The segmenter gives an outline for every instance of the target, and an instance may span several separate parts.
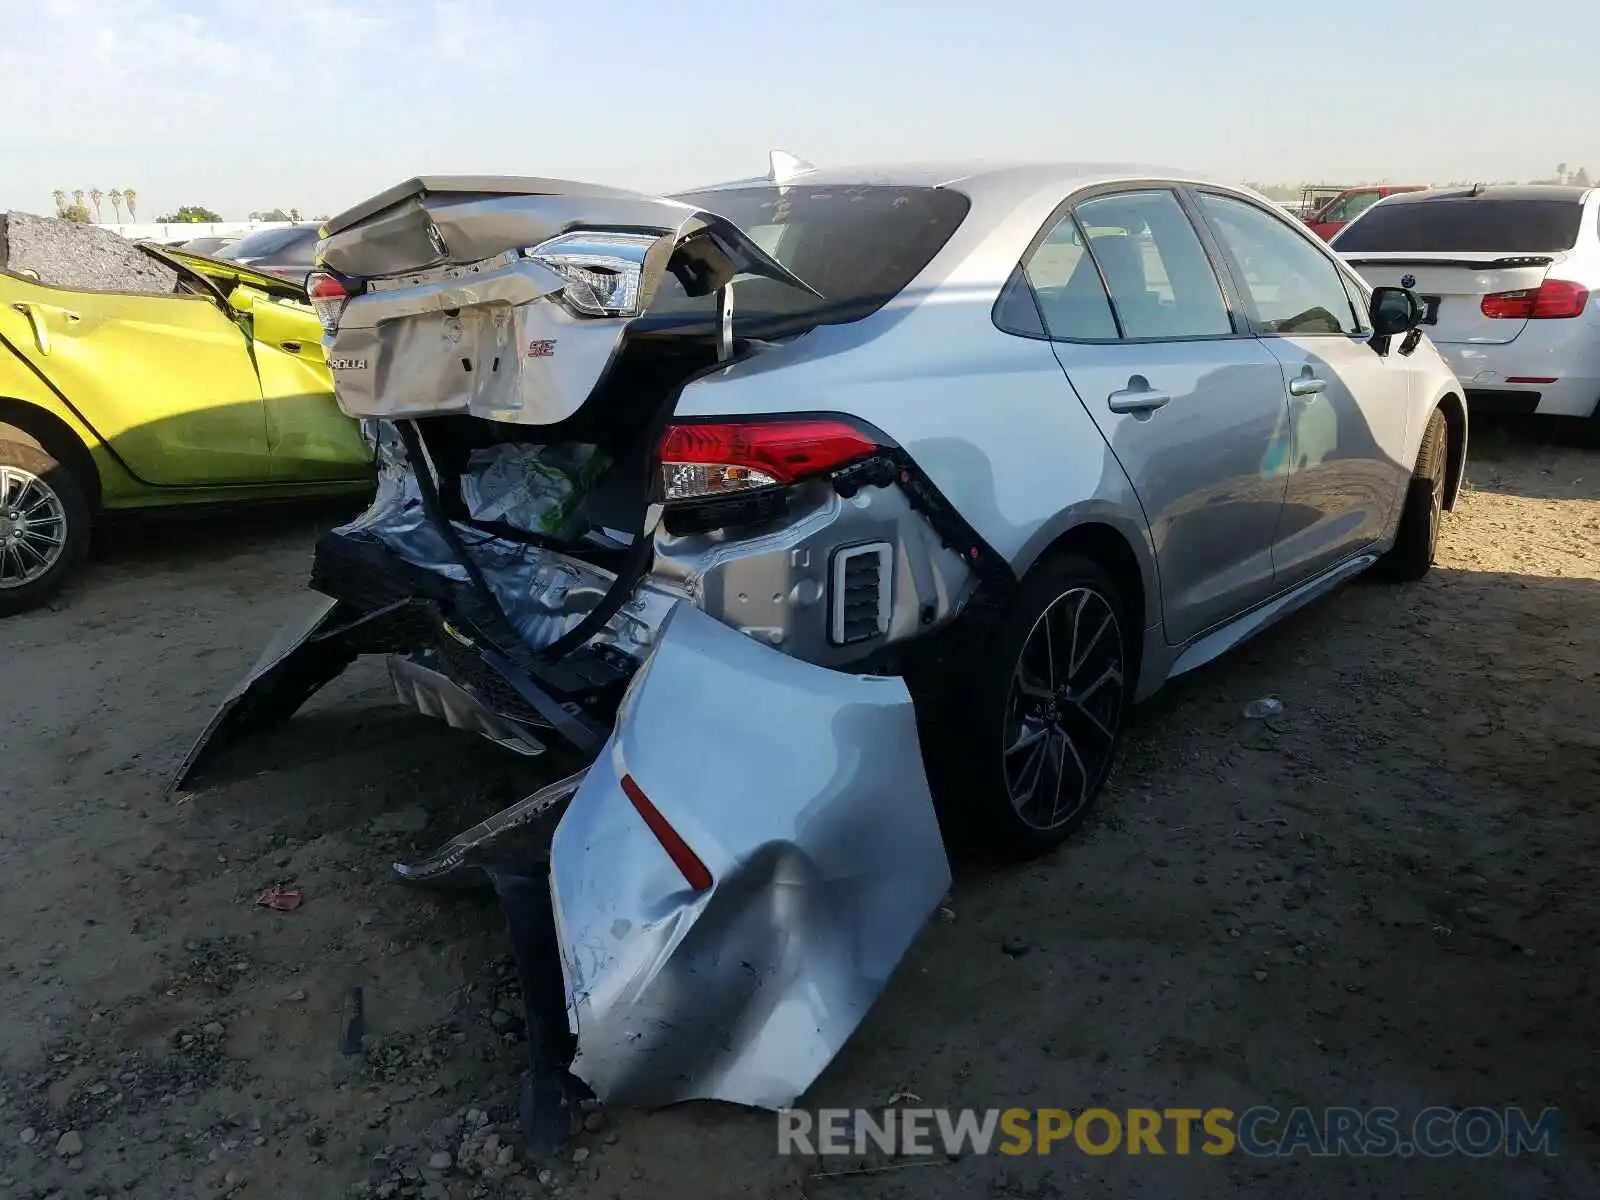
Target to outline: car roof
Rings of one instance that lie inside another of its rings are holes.
[[[1469,187],[1438,188],[1420,192],[1399,193],[1386,198],[1383,203],[1386,207],[1422,203],[1444,199],[1474,199],[1496,201],[1535,200],[1582,201],[1592,189],[1577,185],[1525,184],[1521,185],[1488,185]]]
[[[1140,163],[1083,161],[1041,162],[1005,162],[957,160],[823,167],[804,170],[784,182],[793,186],[817,185],[822,186],[874,185],[909,187],[949,187],[975,196],[981,194],[1030,193],[1055,184],[1063,193],[1088,184],[1110,180],[1169,179],[1213,183],[1207,176],[1190,170]],[[683,190],[680,194],[772,185],[770,177],[759,176]]]

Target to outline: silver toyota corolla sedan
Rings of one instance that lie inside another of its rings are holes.
[[[179,774],[185,787],[240,735],[286,716],[359,653],[384,653],[402,700],[522,754],[575,747],[591,765],[401,871],[428,880],[475,862],[496,878],[529,983],[566,1016],[574,1073],[602,1097],[656,1103],[700,1095],[774,1107],[792,1103],[847,1037],[949,885],[946,845],[971,841],[1026,855],[1054,846],[1082,820],[1111,769],[1129,706],[1369,567],[1411,581],[1430,569],[1441,519],[1460,489],[1468,431],[1460,385],[1420,330],[1422,303],[1405,288],[1370,288],[1315,237],[1260,195],[1181,172],[1100,164],[823,170],[775,153],[769,175],[666,198],[550,179],[415,178],[327,222],[310,285],[344,411],[367,422],[384,470],[373,508],[319,544],[312,583],[322,598],[303,626],[288,629],[223,706]]]

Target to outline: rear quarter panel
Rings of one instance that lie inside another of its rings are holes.
[[[1002,333],[992,321],[993,302],[1033,236],[1065,196],[1051,187],[1028,195],[973,196],[972,212],[950,241],[904,292],[879,312],[850,324],[821,327],[786,346],[739,361],[685,387],[676,411],[684,417],[792,412],[836,412],[869,422],[905,449],[988,544],[1024,575],[1057,537],[1088,521],[1110,524],[1124,535],[1140,564],[1150,620],[1159,620],[1158,583],[1148,528],[1123,470],[1066,380],[1049,342]]]
[[[92,427],[92,413],[82,413],[66,403],[48,383],[43,379],[4,342],[0,342],[0,423],[30,427],[33,414],[40,414],[64,427],[86,450],[97,474],[102,506],[115,507],[135,502],[148,490],[128,473]],[[10,307],[5,298],[5,278],[0,275],[0,302]],[[0,328],[0,336],[9,337],[13,330]]]

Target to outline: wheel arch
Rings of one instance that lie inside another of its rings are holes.
[[[1463,398],[1455,392],[1446,392],[1439,400],[1435,407],[1444,414],[1447,431],[1446,487],[1442,506],[1447,510],[1453,510],[1464,480],[1468,431],[1467,411]]]
[[[1031,560],[1024,575],[1063,555],[1077,554],[1094,562],[1108,573],[1128,608],[1133,627],[1129,632],[1130,678],[1142,680],[1148,627],[1160,619],[1159,590],[1154,559],[1143,540],[1135,541],[1126,527],[1127,521],[1101,514],[1086,516],[1055,534]]]
[[[99,511],[102,495],[102,480],[90,450],[78,433],[65,421],[55,414],[28,401],[0,395],[0,440],[13,440],[19,433],[23,442],[41,449],[66,467],[82,488],[93,512]]]

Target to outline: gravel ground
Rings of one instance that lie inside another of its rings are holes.
[[[1095,823],[1067,847],[1029,867],[962,866],[947,911],[931,925],[858,1035],[808,1096],[807,1105],[879,1107],[907,1091],[933,1106],[1521,1105],[1562,1110],[1557,1159],[1406,1161],[1145,1157],[970,1158],[861,1175],[859,1162],[779,1159],[771,1117],[707,1104],[654,1113],[596,1112],[562,1164],[523,1164],[514,1146],[513,1086],[523,1051],[516,987],[496,909],[481,896],[409,891],[386,875],[397,851],[432,844],[537,784],[540,770],[389,703],[378,664],[362,664],[249,753],[227,780],[177,804],[161,797],[165,777],[222,694],[299,604],[313,534],[337,516],[326,512],[115,528],[60,607],[3,623],[7,712],[0,772],[0,1196],[376,1196],[771,1197],[1340,1196],[1600,1196],[1600,1041],[1596,880],[1600,835],[1600,453],[1545,436],[1481,430],[1470,492],[1446,528],[1438,568],[1418,586],[1353,585],[1147,705]],[[364,1055],[340,1054],[341,1004],[350,985],[363,986],[370,1036]],[[304,907],[276,913],[254,903],[265,886],[302,888]],[[1273,695],[1286,707],[1270,725],[1241,719],[1246,700]]]
[[[0,213],[0,266],[14,272],[33,272],[41,282],[63,288],[147,293],[172,293],[178,274],[150,257],[121,235],[92,225],[16,212]]]

